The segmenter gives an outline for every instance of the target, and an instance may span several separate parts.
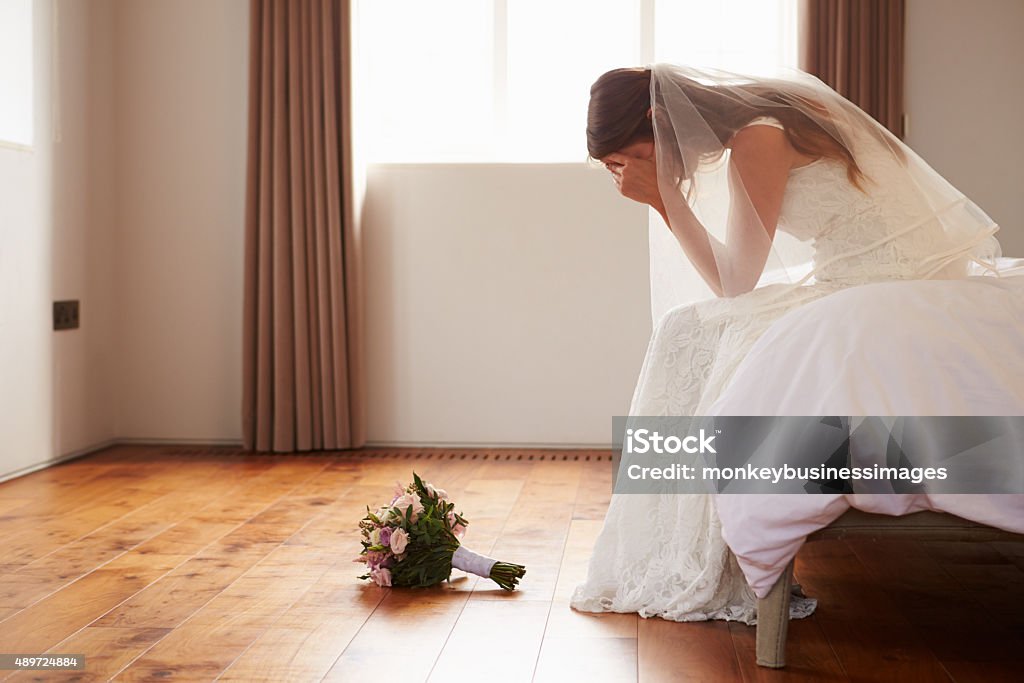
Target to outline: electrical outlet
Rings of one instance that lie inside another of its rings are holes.
[[[53,309],[53,330],[76,329],[79,327],[79,300],[72,300],[70,301],[60,301],[54,302]]]

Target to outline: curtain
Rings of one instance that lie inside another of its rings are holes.
[[[800,68],[816,76],[863,109],[899,137],[903,137],[904,0],[800,0]]]
[[[362,397],[360,253],[352,184],[349,0],[250,0],[250,57],[243,336],[243,440],[246,450],[282,452],[355,448],[364,444],[364,401]]]

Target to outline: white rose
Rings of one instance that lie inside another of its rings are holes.
[[[380,529],[375,529],[371,532],[369,540],[371,545],[380,545]]]
[[[409,539],[406,530],[397,527],[391,535],[390,540],[390,548],[395,555],[399,555],[403,553],[406,548]]]

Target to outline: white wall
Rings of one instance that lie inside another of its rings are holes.
[[[1024,152],[1024,58],[1024,2],[1019,0],[907,0],[906,110],[910,118],[907,142],[938,171],[988,213],[1001,227],[997,236],[1007,256],[1024,256],[1024,175],[1020,170]]]
[[[113,296],[107,191],[111,93],[108,41],[110,2],[102,0],[87,3],[36,1],[34,5],[34,147],[28,151],[0,147],[0,409],[0,479],[111,440],[115,435],[115,403],[112,391]],[[79,298],[81,319],[79,330],[52,331],[52,301]],[[54,7],[59,14],[58,68],[52,70]]]
[[[212,441],[241,439],[241,368],[248,57],[248,2],[244,0],[117,0],[115,39],[118,125],[116,152],[116,277],[118,285],[117,435],[126,438]]]
[[[387,443],[606,444],[611,438],[611,416],[626,414],[651,330],[648,291],[646,209],[619,196],[604,172],[578,164],[551,165],[389,165],[370,168],[364,225],[367,283],[368,440]]]

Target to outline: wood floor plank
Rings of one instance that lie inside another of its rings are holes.
[[[97,619],[93,625],[107,627],[158,628],[173,629],[219,594],[264,557],[260,555],[240,553],[231,556],[217,557],[193,557]]]
[[[359,583],[343,561],[326,573],[295,603],[241,654],[223,673],[220,680],[257,681],[319,681],[327,674],[379,604],[391,591]],[[395,640],[399,633],[390,633],[388,640]]]
[[[812,617],[789,621],[785,668],[781,670],[763,667],[756,665],[756,627],[736,622],[730,622],[729,627],[743,679],[747,682],[769,683],[775,681],[815,683],[820,682],[849,680],[816,619]]]
[[[982,606],[978,612],[990,615],[998,613],[1020,624],[1021,607],[1024,603],[1024,571],[1012,563],[1002,564],[976,564],[957,563],[944,566],[961,588]]]
[[[131,549],[172,526],[187,515],[194,506],[200,507],[222,491],[214,485],[197,485],[178,493],[171,493],[131,511],[120,518],[7,574],[0,576],[0,604],[24,607]]]
[[[528,474],[516,501],[514,510],[505,523],[491,550],[491,556],[496,559],[526,565],[528,579],[523,581],[514,595],[516,600],[553,600],[562,558],[571,523],[581,472],[576,462],[555,461],[535,464]],[[503,591],[490,581],[479,581],[474,588],[474,599],[507,599]]]
[[[815,615],[820,618],[906,622],[893,606],[891,598],[884,587],[864,565],[858,556],[844,540],[823,540],[804,544],[796,558],[796,573],[798,581],[808,595],[818,599],[818,605]]]
[[[212,543],[219,541],[278,501],[289,492],[316,476],[326,466],[321,462],[312,464],[294,460],[290,462],[283,462],[262,471],[230,488],[214,501],[193,512],[189,517],[150,539],[135,549],[138,553],[185,553],[194,554],[203,550]],[[243,549],[244,544],[232,547],[229,542],[219,549],[225,552]]]
[[[584,465],[581,469],[581,476],[576,500],[574,505],[573,518],[580,520],[603,520],[612,495],[612,471],[611,452],[597,452],[593,454],[594,458],[600,457],[608,459],[594,462],[588,466]]]
[[[938,541],[927,541],[919,544],[924,552],[944,565],[961,564],[980,564],[991,565],[1008,563],[1008,559],[990,543],[973,543]]]
[[[358,522],[365,514],[367,504],[380,496],[380,487],[375,485],[356,484],[349,487],[342,496],[324,509],[322,514],[291,534],[283,543],[289,545],[307,545],[328,548],[341,548],[346,546],[354,558],[360,547],[357,540],[359,535]]]
[[[148,628],[112,628],[89,626],[77,632],[52,648],[51,652],[57,654],[83,654],[85,658],[85,669],[81,671],[54,672],[20,671],[2,680],[6,682],[53,681],[81,683],[107,681],[129,662],[157,642],[168,633],[170,629]]]
[[[636,640],[638,632],[638,623],[640,619],[636,614],[628,614],[608,612],[602,613],[590,613],[577,611],[571,608],[568,600],[556,598],[552,603],[545,631],[545,638],[567,638],[571,637],[593,639],[631,639]]]
[[[26,507],[34,502],[31,497],[4,497],[0,498],[0,520],[11,520],[17,517],[17,511]]]
[[[602,526],[600,520],[580,519],[574,511],[561,560],[554,596],[549,612],[536,673],[536,680],[571,680],[579,676],[594,681],[635,681],[638,677],[638,615],[632,614],[578,612],[570,607],[569,601],[576,586],[585,579],[593,544]],[[581,489],[577,495],[577,507],[581,498],[587,495]]]
[[[188,558],[184,556],[162,555],[129,556],[125,555],[92,572],[25,609],[18,611],[0,623],[0,652],[43,652],[141,590]]]
[[[1007,662],[981,662],[952,660],[943,662],[944,667],[956,683],[1019,683],[1021,679],[1021,668],[1019,663]]]
[[[116,679],[127,681],[145,680],[170,676],[211,680],[221,673],[308,590],[335,561],[320,550],[298,546],[280,546],[200,609],[120,673]]]
[[[589,563],[593,548],[603,526],[603,521],[574,519],[571,523],[565,544],[554,596],[556,600],[568,601],[576,587],[585,581],[587,577]]]
[[[539,600],[471,600],[467,603],[436,662],[428,680],[432,682],[447,683],[451,681],[475,680],[484,674],[489,683],[529,681],[533,676],[542,641],[544,628],[549,608],[548,602]]]
[[[920,640],[927,645],[941,662],[953,661],[982,663],[987,662],[1013,663],[1020,670],[1024,665],[1024,654],[1020,645],[1024,642],[1024,624],[1019,620],[1014,623],[999,618],[999,628],[993,628],[993,615],[975,612],[959,612],[948,615],[945,619],[937,619],[928,623],[918,622],[914,624],[914,630]],[[1021,603],[1017,602],[1018,610]]]
[[[887,620],[835,619],[824,618],[818,620],[846,674],[854,681],[900,682],[913,681],[949,681],[950,677],[933,652],[914,630],[905,624]]]
[[[335,454],[254,455],[203,447],[120,446],[0,484],[0,548],[6,539],[13,551],[0,558],[0,651],[85,652],[91,664],[86,672],[18,672],[10,680],[197,680],[258,681],[366,680],[386,669],[405,673],[403,680],[511,680],[714,680],[1014,680],[1024,664],[1024,627],[1018,606],[1024,603],[1024,543],[951,544],[853,540],[812,542],[797,557],[797,578],[820,603],[814,617],[790,622],[789,667],[779,673],[754,664],[754,629],[734,622],[678,623],[626,614],[587,614],[568,607],[573,589],[583,580],[610,496],[611,471],[606,452],[505,449],[371,449]],[[447,490],[471,522],[465,543],[479,552],[529,566],[521,591],[509,594],[484,580],[453,571],[453,580],[427,591],[377,588],[358,579],[359,520],[367,507],[389,501],[395,480],[408,482],[413,471]]]
[[[3,540],[5,565],[9,568],[20,568],[88,534],[105,525],[130,513],[140,505],[144,505],[161,496],[152,492],[124,492],[116,499],[105,503],[101,502],[80,512],[52,518],[40,519],[30,524],[28,528]]]
[[[656,618],[639,619],[637,651],[640,683],[691,681],[741,681],[742,677],[728,624],[722,621],[679,623]]]
[[[554,677],[573,665],[581,652],[590,651],[593,655],[596,667],[615,673],[616,679],[633,680],[639,675],[635,663],[636,659],[639,616],[634,614],[578,612],[570,607],[569,600],[575,587],[585,579],[593,544],[602,526],[602,522],[596,520],[574,519],[571,524],[562,559],[554,596],[546,625],[541,657],[538,666],[538,675]],[[622,661],[621,654],[632,651],[635,655]]]
[[[387,661],[389,669],[402,672],[402,677],[416,681],[426,680],[466,604],[467,594],[459,595],[452,589],[440,586],[423,590],[395,590],[388,593],[330,668],[325,680],[332,681],[372,679],[380,670],[381,662]]]
[[[40,514],[21,514],[27,508],[21,508],[17,517],[4,523],[1,542],[5,547],[4,565],[21,567],[87,535],[112,524],[148,505],[166,499],[170,494],[179,497],[183,506],[192,504],[220,486],[223,479],[217,475],[226,467],[223,463],[212,463],[196,468],[175,468],[169,463],[161,467],[146,462],[130,476],[116,477],[108,471],[104,478],[75,489],[64,490],[59,499],[45,507],[40,507]],[[46,495],[41,495],[40,505],[45,505]]]
[[[637,680],[638,674],[637,657],[637,640],[633,638],[603,638],[597,643],[590,638],[567,637],[545,637],[537,664],[535,675],[533,679],[536,683],[562,683],[566,681],[582,680],[595,682],[626,683]]]

